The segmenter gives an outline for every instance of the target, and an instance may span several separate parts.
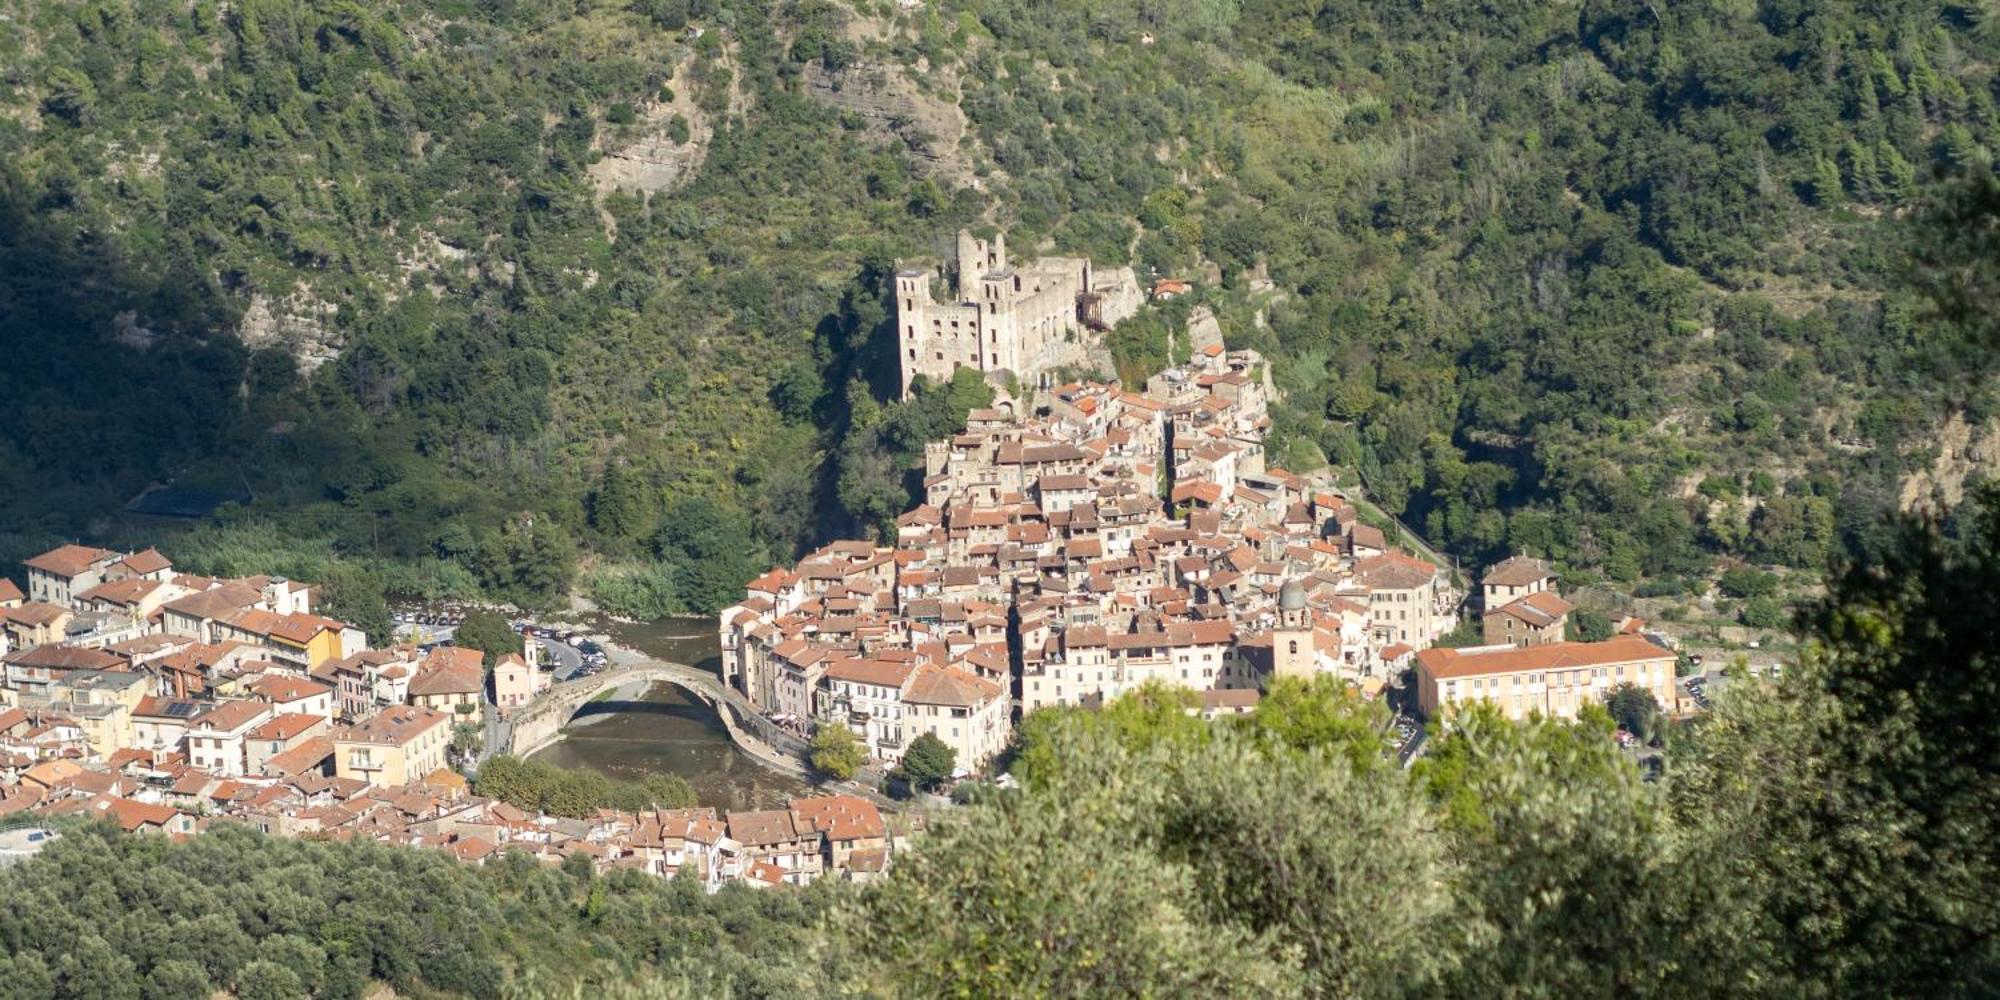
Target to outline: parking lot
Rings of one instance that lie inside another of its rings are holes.
[[[563,681],[598,673],[606,666],[606,655],[601,646],[579,632],[540,625],[525,617],[509,621],[515,631],[523,636],[525,642],[539,645],[542,651],[542,662],[552,667],[556,680]],[[441,646],[453,645],[456,628],[464,621],[464,610],[456,608],[396,610],[392,615],[397,642],[416,642],[425,651]]]
[[[1399,714],[1392,719],[1389,729],[1384,733],[1386,747],[1395,754],[1399,765],[1406,767],[1422,752],[1425,739],[1425,730],[1422,723],[1407,715]]]
[[[564,681],[596,674],[605,668],[607,661],[605,652],[599,644],[576,631],[559,631],[522,620],[513,623],[517,632],[521,632],[526,641],[540,644],[544,652],[545,661],[553,666],[556,680]]]

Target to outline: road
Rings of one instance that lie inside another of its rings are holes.
[[[1417,757],[1421,755],[1427,739],[1427,732],[1422,728],[1418,728],[1414,734],[1398,751],[1398,761],[1400,766],[1406,770],[1410,768]]]
[[[545,661],[554,666],[554,679],[559,682],[571,679],[584,664],[583,654],[575,648],[560,640],[547,636],[538,636],[536,640],[542,647]]]

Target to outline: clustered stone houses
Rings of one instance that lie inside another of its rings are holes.
[[[946,381],[961,367],[980,371],[991,382],[1045,387],[971,414],[965,432],[927,446],[922,503],[898,520],[893,545],[839,541],[751,581],[744,599],[720,617],[725,677],[773,719],[801,730],[832,724],[849,727],[878,761],[894,762],[925,732],[953,746],[962,769],[976,772],[1006,744],[1014,717],[1050,705],[1097,705],[1153,680],[1202,691],[1208,715],[1248,712],[1271,676],[1336,675],[1371,695],[1413,675],[1424,712],[1445,716],[1468,699],[1489,699],[1517,718],[1534,711],[1565,716],[1624,681],[1643,684],[1673,706],[1672,654],[1633,634],[1596,644],[1565,641],[1569,611],[1547,564],[1522,556],[1497,564],[1481,582],[1483,646],[1453,651],[1428,649],[1455,626],[1460,596],[1436,564],[1393,548],[1339,491],[1268,465],[1270,371],[1255,351],[1228,351],[1218,335],[1195,338],[1193,360],[1153,375],[1137,393],[1115,382],[1047,386],[1049,373],[1082,360],[1088,333],[1135,311],[1138,294],[1123,275],[1096,281],[1089,261],[1049,257],[1018,268],[1008,262],[1003,235],[990,242],[959,234],[955,303],[934,302],[931,270],[907,269],[897,276],[899,351],[905,393],[919,376]]]
[[[586,855],[598,872],[633,870],[670,878],[686,871],[712,892],[733,881],[755,888],[803,884],[826,877],[865,882],[888,872],[892,851],[902,843],[873,802],[846,794],[795,798],[783,809],[719,812],[711,807],[627,812],[605,809],[575,820],[535,813],[468,792],[465,781],[449,771],[436,770],[421,780],[390,785],[307,770],[276,777],[221,776],[156,751],[122,750],[103,760],[47,759],[28,764],[8,760],[0,772],[9,781],[0,800],[0,817],[28,810],[45,817],[86,816],[114,823],[131,834],[196,836],[220,824],[242,824],[273,835],[365,841],[439,849],[468,864],[485,864],[517,851],[542,864],[559,865],[573,855]],[[0,710],[0,733],[18,726],[23,709]]]
[[[887,872],[892,838],[878,809],[869,801],[842,794],[795,799],[784,809],[719,813],[711,808],[599,813],[586,819],[551,818],[472,794],[446,760],[455,723],[475,719],[488,690],[501,710],[525,705],[552,684],[550,674],[516,655],[501,656],[489,675],[477,650],[406,645],[370,650],[359,630],[316,614],[311,586],[272,576],[221,580],[180,574],[155,550],[131,554],[69,544],[27,561],[28,591],[0,577],[0,812],[100,817],[134,833],[194,836],[216,823],[242,823],[279,835],[309,835],[441,848],[464,862],[482,863],[515,849],[550,865],[582,853],[600,870],[634,869],[668,877],[689,869],[711,890],[736,880],[752,886],[802,884],[827,875],[864,881]]]
[[[966,431],[927,448],[923,502],[898,520],[894,545],[839,541],[752,581],[742,602],[724,611],[720,624],[725,676],[779,721],[848,726],[883,761],[896,761],[918,735],[929,731],[954,747],[964,770],[977,770],[1006,744],[1014,714],[1052,705],[1096,705],[1154,679],[1205,691],[1214,712],[1242,711],[1269,676],[1333,674],[1377,693],[1421,649],[1452,628],[1458,597],[1436,565],[1392,549],[1340,493],[1266,464],[1269,386],[1262,357],[1211,343],[1134,393],[1115,383],[1079,382],[971,414]]]

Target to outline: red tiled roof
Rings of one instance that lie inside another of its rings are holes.
[[[790,842],[800,838],[791,812],[786,810],[763,810],[759,811],[731,811],[726,818],[729,837],[746,846],[767,846]]]
[[[121,562],[134,573],[145,575],[161,572],[171,569],[172,563],[155,548],[150,548],[126,557]]]
[[[926,664],[916,668],[904,700],[915,703],[971,707],[990,702],[1002,696],[1003,692],[999,686],[959,668],[942,668]]]
[[[332,754],[334,749],[331,739],[325,736],[314,736],[267,759],[264,765],[264,773],[274,775],[297,775],[316,768]]]
[[[825,674],[825,679],[901,688],[910,676],[912,668],[908,664],[887,662],[879,660],[846,659],[829,664]]]
[[[268,713],[268,706],[260,702],[245,700],[222,702],[191,721],[190,728],[206,727],[225,732],[232,732],[252,723],[256,719]]]
[[[94,547],[70,544],[61,546],[25,561],[27,567],[66,578],[72,578],[87,571],[97,562],[117,557],[118,553]]]
[[[285,713],[277,716],[263,723],[249,732],[249,738],[259,740],[289,740],[326,722],[324,717],[307,713]]]
[[[790,804],[796,828],[818,831],[834,841],[886,837],[886,827],[879,810],[874,803],[854,795],[834,794],[792,800]]]
[[[1481,580],[1483,586],[1526,586],[1555,575],[1546,562],[1523,555],[1517,555],[1495,565]]]
[[[1481,648],[1470,650],[1435,648],[1419,651],[1417,658],[1420,670],[1437,679],[1537,671],[1568,669],[1674,658],[1675,654],[1637,636],[1617,636],[1601,642],[1564,642],[1525,647]]]
[[[333,689],[325,684],[303,678],[280,674],[267,674],[247,686],[251,692],[269,701],[280,703],[289,703],[323,694],[330,694]]]

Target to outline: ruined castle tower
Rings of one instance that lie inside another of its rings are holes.
[[[896,278],[896,308],[903,395],[907,396],[915,377],[921,374],[934,381],[948,381],[959,367],[970,367],[985,374],[1008,373],[1029,384],[1060,366],[1081,363],[1087,355],[1089,333],[1079,320],[1080,304],[1093,289],[1093,264],[1084,258],[1046,257],[1020,264],[1009,261],[1003,233],[987,242],[961,230],[957,238],[957,277],[954,302],[936,302],[930,289],[943,270],[919,268],[900,270]]]

